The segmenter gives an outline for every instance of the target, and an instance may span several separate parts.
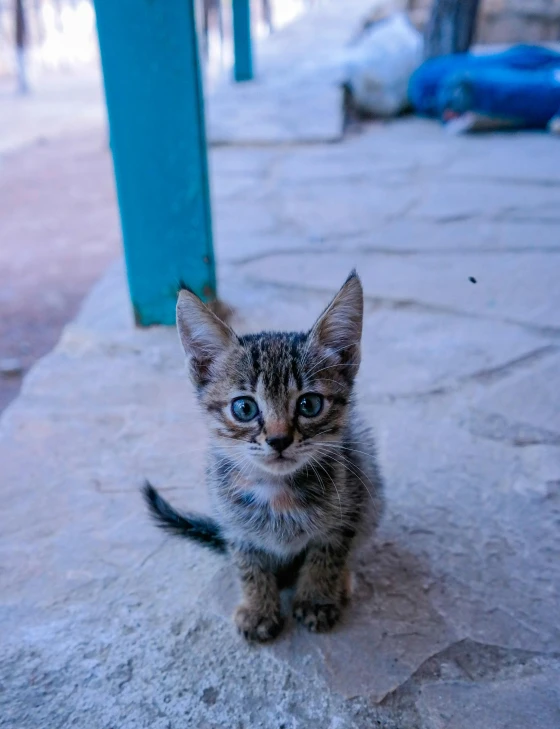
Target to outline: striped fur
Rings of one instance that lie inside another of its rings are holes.
[[[177,309],[179,335],[189,360],[191,377],[213,433],[207,480],[215,508],[215,521],[178,513],[152,489],[146,494],[158,521],[173,532],[229,552],[241,578],[244,599],[236,614],[237,629],[250,640],[265,641],[274,638],[282,628],[279,593],[287,575],[296,580],[293,615],[312,631],[327,631],[337,622],[348,596],[348,560],[359,536],[370,532],[377,526],[383,509],[382,481],[376,462],[373,437],[360,422],[353,403],[353,387],[359,364],[364,295],[358,276],[353,272],[309,333],[264,333],[238,336],[190,292],[180,292]],[[236,398],[252,398],[259,412],[248,422],[240,422],[231,407]],[[302,406],[299,399],[309,393],[322,397],[322,410],[312,416],[302,414],[310,401],[309,397]]]

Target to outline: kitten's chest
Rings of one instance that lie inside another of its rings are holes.
[[[260,481],[239,492],[230,495],[231,502],[227,511],[230,523],[244,540],[248,540],[261,549],[283,556],[293,555],[302,551],[312,539],[322,532],[321,513],[311,505],[305,502],[287,487],[283,487],[274,482]]]
[[[262,479],[257,482],[249,485],[244,495],[245,502],[254,506],[257,511],[261,507],[266,511],[271,513],[271,517],[277,517],[288,516],[292,514],[296,517],[298,512],[302,510],[303,504],[296,494],[286,485],[270,480]]]

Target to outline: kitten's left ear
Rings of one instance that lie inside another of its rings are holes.
[[[358,365],[360,361],[360,344],[362,332],[363,316],[363,289],[359,278],[355,270],[354,270],[326,309],[317,321],[309,334],[311,341],[318,347],[330,350],[339,354],[342,360]]]

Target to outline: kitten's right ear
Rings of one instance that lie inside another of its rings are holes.
[[[234,332],[223,322],[193,293],[183,288],[179,293],[176,310],[177,327],[181,342],[186,355],[190,358],[191,373],[196,384],[203,384],[207,379],[212,362],[236,343],[237,338]]]

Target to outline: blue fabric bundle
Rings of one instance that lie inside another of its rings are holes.
[[[544,128],[560,108],[560,53],[538,46],[520,45],[503,52],[487,55],[460,54],[444,56],[427,61],[412,75],[409,86],[409,99],[418,113],[444,119],[470,112],[509,122],[514,126],[528,128]]]

